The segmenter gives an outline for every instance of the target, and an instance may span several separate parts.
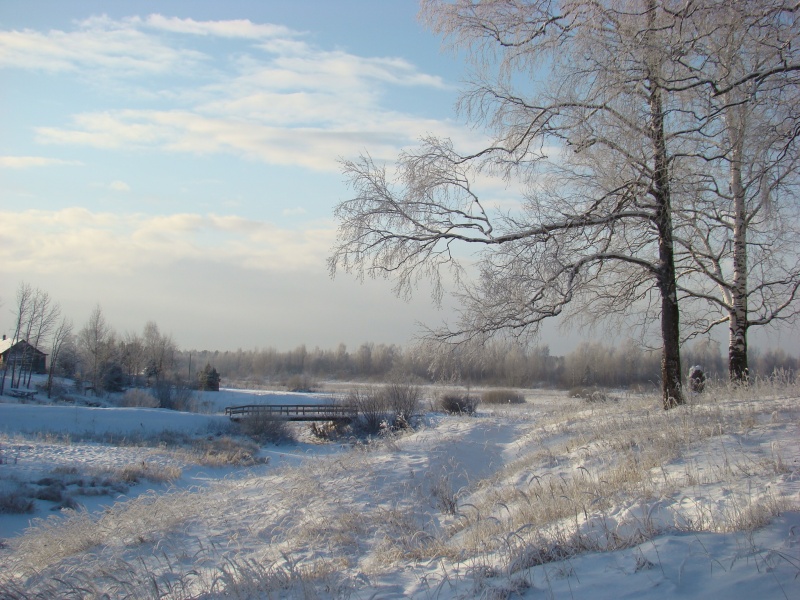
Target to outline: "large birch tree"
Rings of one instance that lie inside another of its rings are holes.
[[[397,293],[408,293],[421,278],[433,281],[435,294],[441,294],[442,269],[453,268],[463,307],[458,325],[436,333],[442,339],[459,340],[505,332],[521,336],[535,331],[544,319],[567,314],[576,308],[608,307],[615,315],[625,315],[642,302],[657,303],[662,347],[662,398],[664,409],[683,403],[672,197],[677,178],[675,141],[697,123],[683,113],[672,88],[684,75],[679,60],[694,40],[684,37],[682,23],[693,15],[675,3],[646,0],[631,2],[565,2],[500,0],[488,3],[423,1],[423,19],[457,48],[466,50],[476,71],[462,98],[462,108],[474,124],[485,126],[493,138],[481,152],[459,153],[450,141],[431,137],[397,159],[395,180],[368,156],[343,164],[356,196],[337,205],[338,237],[328,267],[395,279]],[[476,185],[483,174],[501,174],[526,189],[517,211],[495,211]],[[464,254],[457,246],[477,247],[477,282],[462,276]]]
[[[751,327],[768,325],[781,321],[794,321],[800,309],[800,272],[797,192],[800,172],[800,156],[797,148],[800,84],[797,68],[798,6],[778,0],[760,0],[735,5],[728,3],[708,3],[715,9],[696,22],[694,60],[688,62],[695,73],[683,86],[688,93],[683,96],[704,124],[691,147],[696,149],[696,183],[682,200],[679,219],[684,226],[679,239],[680,287],[692,319],[686,335],[709,332],[715,325],[728,324],[729,336],[728,363],[731,378],[738,382],[748,377],[748,332]]]

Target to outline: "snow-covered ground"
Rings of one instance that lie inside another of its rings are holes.
[[[662,598],[791,599],[800,597],[800,408],[797,389],[764,387],[746,391],[720,390],[695,399],[691,405],[664,412],[655,397],[621,395],[617,402],[590,403],[558,393],[526,390],[526,405],[481,408],[474,418],[428,412],[414,432],[383,437],[378,443],[313,443],[310,439],[282,446],[263,446],[253,462],[223,466],[204,465],[197,453],[177,451],[174,438],[212,441],[236,437],[220,410],[229,405],[257,403],[309,403],[309,397],[226,390],[216,395],[210,415],[151,410],[0,403],[0,485],[8,487],[54,478],[83,478],[85,491],[92,477],[141,465],[141,478],[121,492],[75,497],[89,508],[49,514],[53,501],[37,499],[35,516],[0,515],[0,597],[24,597],[249,598]]]

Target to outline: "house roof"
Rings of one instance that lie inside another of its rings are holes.
[[[0,340],[0,354],[5,352],[7,350],[13,345],[14,341],[13,339],[7,338],[8,339],[4,339]]]
[[[28,344],[26,340],[14,340],[7,338],[0,341],[0,354],[4,354],[11,348],[18,343],[24,343]],[[42,354],[46,354],[31,344],[28,345],[36,352]]]

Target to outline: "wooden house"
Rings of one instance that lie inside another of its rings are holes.
[[[30,344],[25,340],[11,340],[4,335],[0,341],[0,369],[5,369],[7,364],[9,371],[14,366],[17,370],[22,369],[26,372],[30,370],[36,374],[46,374],[47,370],[47,354]]]

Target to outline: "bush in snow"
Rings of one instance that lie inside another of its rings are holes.
[[[219,391],[221,377],[217,370],[208,363],[198,374],[198,386],[201,391]]]
[[[244,418],[240,422],[241,428],[243,433],[251,438],[261,444],[272,443],[276,444],[294,441],[294,436],[288,422],[282,420],[269,418],[267,415],[251,414]]]
[[[154,384],[152,390],[155,397],[158,401],[158,407],[180,411],[191,411],[195,409],[196,403],[191,389],[181,380],[177,378],[173,380],[167,379],[161,379]]]
[[[470,395],[452,394],[448,393],[442,395],[439,399],[439,408],[449,414],[454,414],[473,415],[475,412],[480,401],[478,397]]]
[[[387,385],[382,391],[393,422],[391,424],[393,428],[404,428],[410,426],[413,415],[418,411],[421,396],[421,392],[419,388],[412,385],[398,382]]]
[[[357,430],[368,435],[379,433],[383,427],[390,420],[391,415],[384,395],[376,388],[352,390],[346,397],[345,403],[355,411],[357,415],[354,425]]]
[[[23,487],[16,490],[7,492],[0,492],[0,514],[24,514],[33,512],[35,506],[33,500],[25,493]]]
[[[389,430],[404,429],[410,427],[413,414],[417,411],[421,395],[418,387],[403,383],[392,383],[385,387],[363,388],[352,390],[346,398],[345,403],[357,412],[357,416],[353,426],[360,432],[369,435],[373,435]]]
[[[135,388],[128,390],[124,393],[120,402],[120,405],[124,407],[133,407],[156,408],[160,405],[158,401],[152,394],[144,390]]]

